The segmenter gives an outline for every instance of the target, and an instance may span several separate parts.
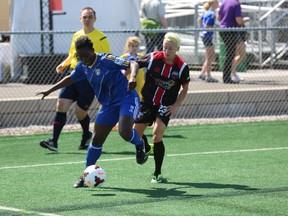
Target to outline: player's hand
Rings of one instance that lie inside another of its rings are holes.
[[[128,90],[132,90],[136,88],[137,84],[136,81],[130,81],[129,79],[128,86]]]
[[[35,95],[35,96],[43,94],[41,95],[43,95],[41,99],[43,100],[44,98],[50,94],[49,92],[45,91],[37,91]]]
[[[178,108],[176,105],[171,105],[167,107],[167,112],[166,110],[165,116],[169,116],[170,114],[170,118],[173,118],[175,115]]]
[[[60,64],[56,67],[56,71],[58,75],[59,74],[63,73],[64,69],[65,71],[66,66],[62,64]]]

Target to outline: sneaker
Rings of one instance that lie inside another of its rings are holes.
[[[239,84],[240,82],[233,81],[231,78],[230,80],[226,80],[222,83],[227,84]]]
[[[218,80],[210,76],[206,78],[206,82],[215,82],[213,83],[220,82]]]
[[[142,139],[142,144],[143,142],[142,146],[136,146],[136,160],[138,164],[143,164],[147,161],[148,157],[149,156],[145,156],[145,144],[143,140]]]
[[[58,150],[57,145],[58,147],[57,143],[55,143],[51,140],[53,139],[50,139],[46,141],[42,140],[40,143],[40,146],[44,148],[48,148],[49,150],[57,152]]]
[[[92,131],[91,133],[90,131],[88,137],[81,136],[83,137],[82,138],[79,148],[79,150],[87,150],[88,146],[89,147],[92,137],[93,133],[92,135]]]
[[[240,77],[237,75],[236,76],[232,76],[231,79],[232,81],[237,82],[244,81],[244,78]]]
[[[83,176],[81,176],[74,184],[74,188],[87,187],[89,187],[85,184]]]
[[[153,176],[152,181],[151,179],[151,183],[167,183],[167,179],[162,177],[162,175],[160,174],[157,176]]]
[[[201,74],[200,74],[198,78],[199,79],[203,80],[204,82],[206,78],[206,76]]]

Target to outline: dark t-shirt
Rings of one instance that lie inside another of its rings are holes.
[[[146,67],[147,69],[145,73],[145,83],[143,87],[141,92],[143,97],[143,101],[150,104],[157,105],[163,105],[168,106],[174,104],[178,96],[181,85],[190,82],[189,69],[188,65],[177,55],[176,56],[173,64],[169,64],[165,63],[165,59],[163,51],[158,52],[150,53],[137,60],[140,68]]]

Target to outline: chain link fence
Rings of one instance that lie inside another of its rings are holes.
[[[197,18],[203,11],[203,2],[199,1],[192,2],[182,1],[177,2],[170,0],[162,0],[166,5],[168,24],[174,27],[168,30],[127,30],[103,31],[107,36],[114,54],[121,55],[127,38],[135,35],[141,38],[141,45],[140,52],[145,53],[146,49],[145,39],[142,33],[164,33],[171,31],[178,33],[181,39],[181,47],[178,53],[188,64],[190,68],[191,81],[188,95],[175,116],[178,119],[238,117],[246,117],[272,115],[277,116],[288,114],[288,57],[287,48],[288,26],[287,13],[288,3],[284,0],[271,0],[263,1],[241,0],[243,15],[250,18],[243,29],[222,29],[216,28],[210,30],[214,32],[213,40],[216,57],[212,64],[212,70],[211,75],[220,82],[208,82],[199,78],[204,61],[207,54],[200,36],[201,29],[197,29]],[[66,75],[68,71],[61,75],[57,75],[55,71],[56,66],[66,58],[74,31],[50,31],[30,32],[0,32],[2,39],[0,45],[0,128],[23,127],[34,125],[52,125],[59,91],[53,93],[43,101],[34,95],[36,91],[48,88]],[[249,36],[244,45],[245,56],[236,67],[237,74],[241,79],[239,84],[223,84],[223,68],[226,57],[226,49],[220,36],[220,31],[231,31],[238,32],[245,31]],[[77,121],[72,107],[68,114],[67,124],[73,124]],[[97,99],[88,111],[91,117],[97,115]]]

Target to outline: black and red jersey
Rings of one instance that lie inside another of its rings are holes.
[[[176,56],[173,64],[169,64],[165,62],[164,51],[160,51],[147,54],[137,61],[139,68],[147,68],[145,74],[145,83],[143,87],[141,92],[143,97],[143,101],[157,106],[162,105],[168,106],[174,104],[178,96],[181,85],[190,82],[189,69],[188,65],[184,61],[184,60],[177,55]]]

